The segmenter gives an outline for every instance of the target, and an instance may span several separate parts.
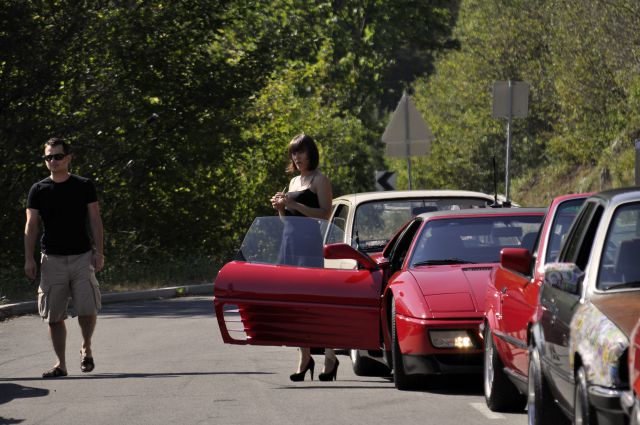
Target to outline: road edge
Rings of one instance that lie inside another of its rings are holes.
[[[145,300],[162,299],[186,296],[209,295],[213,296],[214,283],[199,284],[179,286],[127,292],[106,293],[102,294],[102,303],[104,304]],[[27,301],[0,306],[0,321],[13,317],[29,314],[38,314],[37,301]]]

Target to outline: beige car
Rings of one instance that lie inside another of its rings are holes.
[[[324,244],[337,243],[346,243],[375,258],[381,254],[386,244],[402,225],[417,215],[425,212],[489,207],[495,204],[494,197],[480,192],[457,190],[414,190],[410,191],[393,191],[358,193],[346,195],[334,199],[330,221],[332,225],[325,236]],[[354,372],[360,376],[385,376],[391,372],[383,362],[381,351],[349,350]],[[341,264],[332,264],[330,268],[344,268],[348,269],[356,267],[355,260],[324,260],[328,262],[337,262]]]
[[[346,195],[333,199],[331,223],[342,231],[329,232],[325,238],[325,243],[347,243],[373,256],[381,252],[388,241],[403,224],[417,215],[426,212],[488,207],[494,204],[494,197],[480,192],[457,190],[414,190],[410,191],[390,191],[359,193]]]

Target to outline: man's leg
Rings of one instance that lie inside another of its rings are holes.
[[[67,336],[66,328],[64,320],[57,322],[53,323],[49,323],[49,327],[50,335],[52,342],[53,348],[57,358],[58,362],[56,366],[66,372],[67,371],[65,354],[66,348],[66,334]]]
[[[71,284],[73,303],[78,315],[78,322],[81,329],[83,340],[81,350],[81,372],[90,372],[95,368],[92,352],[92,337],[96,326],[97,316],[101,306],[99,287],[91,263],[92,254],[89,250],[87,253],[70,257],[70,268],[72,272]]]
[[[82,350],[82,357],[92,357],[91,344],[91,340],[96,324],[97,320],[97,316],[92,315],[90,316],[78,316],[78,322],[80,326],[82,334],[83,339]]]

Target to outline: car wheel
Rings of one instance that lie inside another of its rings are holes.
[[[395,387],[400,390],[409,390],[413,388],[415,380],[410,376],[405,373],[404,367],[403,356],[399,346],[396,328],[396,313],[395,300],[391,300],[392,309],[391,310],[391,324],[392,352],[393,374]]]
[[[541,367],[540,357],[538,351],[534,346],[529,349],[528,391],[527,399],[528,415],[528,425],[569,424],[568,419],[556,404],[547,383]]]
[[[390,375],[390,369],[382,363],[370,358],[361,355],[361,351],[356,349],[350,349],[350,356],[354,373],[358,376],[374,376],[381,377]]]
[[[583,367],[581,366],[576,374],[575,396],[574,399],[574,425],[597,425],[596,415],[594,409],[590,406],[588,398],[586,373]]]
[[[504,372],[503,368],[503,364],[498,355],[490,327],[486,323],[484,341],[485,345],[484,356],[484,389],[486,404],[493,411],[516,411],[523,410],[527,403],[527,397],[520,393]]]

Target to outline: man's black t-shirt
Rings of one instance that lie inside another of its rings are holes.
[[[85,253],[91,249],[91,244],[87,227],[87,218],[88,212],[87,205],[97,201],[96,191],[92,182],[88,179],[72,174],[67,180],[61,183],[56,183],[49,177],[33,185],[30,190],[27,201],[27,208],[38,210],[44,226],[44,230],[41,242],[41,252],[52,255],[76,255]]]

